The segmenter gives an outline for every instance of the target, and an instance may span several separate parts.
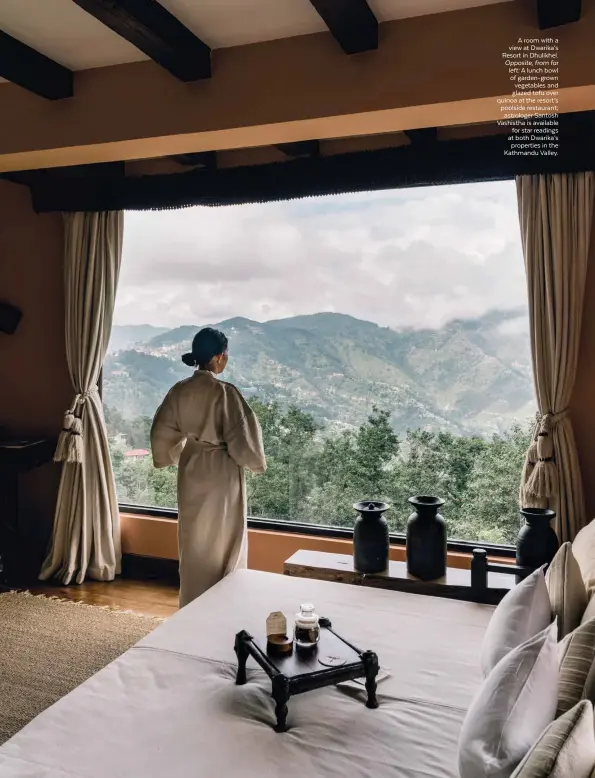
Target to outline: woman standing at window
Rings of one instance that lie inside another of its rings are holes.
[[[247,566],[247,542],[245,470],[261,474],[267,470],[259,421],[235,386],[217,379],[228,363],[228,340],[224,334],[211,328],[204,328],[194,337],[191,353],[182,356],[184,363],[197,369],[192,377],[178,383],[170,390],[156,413],[151,430],[151,443],[154,467],[160,468],[178,464],[178,536],[180,575],[180,607],[186,605],[235,569]]]

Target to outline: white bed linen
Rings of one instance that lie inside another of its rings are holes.
[[[171,618],[131,650],[51,707],[0,748],[0,776],[19,778],[225,778],[229,776],[301,778],[320,776],[331,778],[456,778],[457,739],[466,710],[481,680],[478,657],[483,636],[493,607],[241,570],[233,574]],[[305,693],[289,700],[289,733],[275,734],[269,678],[249,659],[248,685],[235,687],[234,634],[241,629],[261,633],[269,611],[281,609],[290,617],[304,600],[314,602],[318,612],[331,618],[336,629],[361,648],[375,650],[389,676],[379,684],[379,710],[365,708],[365,692],[352,684]]]

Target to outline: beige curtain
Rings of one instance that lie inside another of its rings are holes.
[[[524,176],[517,178],[519,214],[528,285],[533,370],[539,412],[533,441],[528,451],[521,481],[520,500],[525,507],[551,507],[557,512],[556,527],[560,541],[572,540],[585,521],[584,497],[575,440],[568,410],[576,375],[588,255],[593,214],[595,173]]]
[[[112,580],[120,571],[121,554],[118,506],[101,401],[97,386],[110,334],[121,258],[123,231],[123,212],[79,213],[65,215],[65,268],[66,354],[74,395],[72,404],[65,415],[63,428],[54,459],[63,462],[51,547],[40,574],[42,580],[57,576],[65,585],[74,580],[80,584],[87,576],[102,581]]]

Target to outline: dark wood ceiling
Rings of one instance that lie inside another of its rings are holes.
[[[81,8],[140,50],[183,82],[191,82],[211,77],[211,49],[156,0],[72,0]]]
[[[185,82],[211,78],[211,51],[209,47],[156,0],[71,0],[86,12],[143,52],[177,78]],[[46,99],[59,100],[74,97],[73,72],[0,30],[0,76]],[[379,48],[378,21],[366,0],[309,0],[347,56]],[[542,30],[578,21],[581,16],[581,0],[527,0],[534,4],[536,22]],[[297,3],[308,0],[293,0]]]
[[[516,158],[505,155],[507,128],[494,123],[441,128],[429,127],[356,138],[312,139],[266,147],[225,150],[200,150],[164,158],[5,173],[3,177],[30,187],[37,207],[42,210],[81,210],[129,207],[161,207],[195,202],[224,203],[365,188],[420,185],[431,182],[514,176],[520,172],[542,172],[591,168],[595,131],[592,112],[560,116],[561,149],[558,158]],[[128,41],[183,82],[211,78],[211,49],[156,0],[72,0],[75,4]],[[0,30],[0,75],[47,99],[58,100],[75,96],[72,72]],[[366,0],[309,0],[347,55],[378,48],[378,23]],[[574,22],[581,17],[581,0],[533,0],[536,22],[542,30]]]
[[[378,48],[378,21],[366,0],[309,0],[323,20],[330,31],[345,53],[349,55],[373,50]]]
[[[4,32],[0,30],[0,76],[36,94],[49,100],[57,100],[72,97],[74,93],[73,86],[73,75],[71,71],[42,54]]]

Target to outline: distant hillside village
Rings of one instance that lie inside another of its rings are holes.
[[[535,411],[527,320],[524,311],[494,311],[478,319],[453,321],[438,330],[394,330],[340,314],[326,313],[261,323],[239,318],[215,324],[230,337],[230,362],[224,378],[236,384],[247,397],[288,407],[293,404],[312,415],[326,429],[337,432],[355,428],[365,420],[373,403],[390,412],[390,421],[395,432],[403,434],[409,429],[485,435],[502,432],[532,415]],[[191,374],[179,359],[200,327],[186,326],[170,330],[142,325],[138,327],[114,327],[104,371],[104,398],[126,420],[152,415],[170,386]]]

